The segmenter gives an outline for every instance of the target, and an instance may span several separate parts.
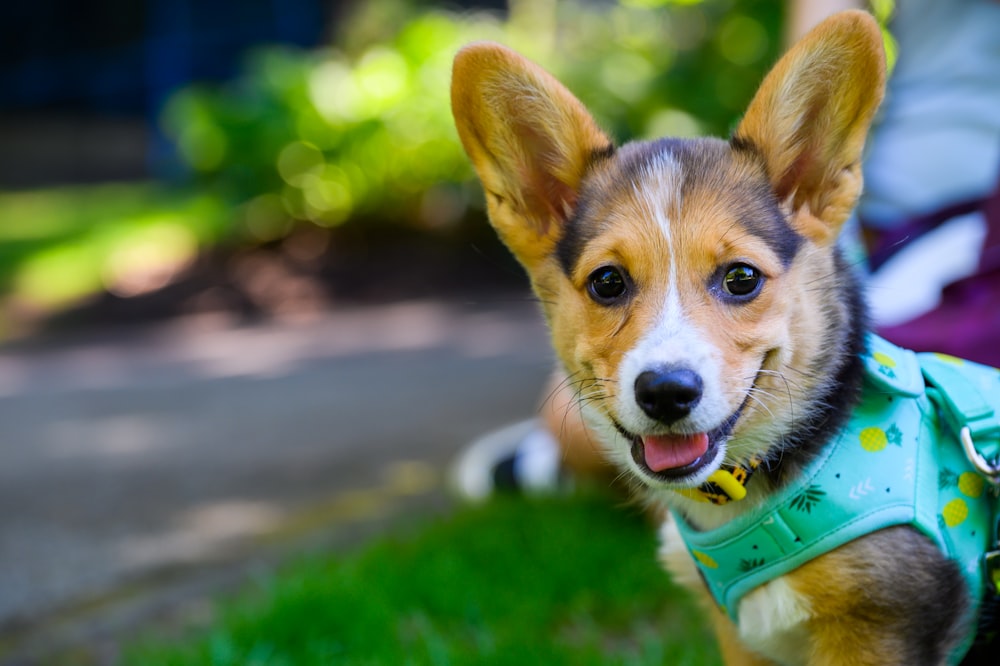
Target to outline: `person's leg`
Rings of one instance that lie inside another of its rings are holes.
[[[451,485],[464,498],[475,500],[484,499],[497,490],[540,492],[553,491],[567,478],[588,478],[611,482],[614,477],[613,470],[603,457],[597,438],[588,429],[579,408],[578,398],[563,373],[557,371],[552,374],[542,394],[542,399],[537,417],[509,425],[486,434],[474,441],[463,450],[451,471]]]

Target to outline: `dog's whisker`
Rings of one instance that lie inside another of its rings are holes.
[[[553,402],[557,396],[561,394],[567,389],[571,389],[575,395],[576,391],[572,389],[574,376],[579,374],[583,371],[577,371],[566,375],[550,391],[542,400],[538,410],[540,413],[550,406],[554,409],[559,408]]]
[[[784,391],[789,403],[789,408],[794,411],[794,405],[795,401],[792,391],[793,386],[800,391],[802,391],[803,387],[797,383],[788,379],[783,372],[772,370],[763,370],[758,373],[770,377],[775,377],[781,380],[784,386]],[[769,393],[769,397],[776,397]],[[762,387],[756,386],[755,388],[760,389]]]
[[[754,390],[748,394],[748,398],[752,401],[752,406],[760,409],[767,413],[769,417],[773,418],[774,414],[764,401],[760,399]],[[770,394],[765,394],[771,397]]]

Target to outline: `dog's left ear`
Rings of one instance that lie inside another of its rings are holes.
[[[781,58],[764,80],[733,136],[733,146],[746,146],[763,154],[772,186],[779,199],[791,206],[792,222],[799,232],[819,243],[831,243],[856,203],[862,187],[861,164],[862,151],[870,124],[883,96],[885,80],[885,57],[880,29],[874,19],[864,11],[848,11],[833,16],[822,22]]]

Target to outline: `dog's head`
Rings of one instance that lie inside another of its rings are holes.
[[[459,133],[485,189],[491,223],[527,270],[549,321],[555,348],[612,457],[651,487],[680,488],[700,484],[726,460],[737,463],[767,454],[829,383],[838,352],[844,348],[850,312],[838,291],[852,288],[835,249],[835,238],[861,192],[861,149],[884,87],[884,57],[879,29],[867,13],[847,12],[826,20],[784,56],[766,78],[730,141],[665,139],[615,147],[576,98],[541,68],[498,44],[468,45],[455,59],[451,101]]]

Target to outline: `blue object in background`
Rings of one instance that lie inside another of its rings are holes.
[[[319,45],[328,33],[331,16],[341,3],[317,0],[145,0],[103,0],[83,3],[70,0],[35,0],[0,5],[0,135],[10,150],[0,157],[0,186],[24,186],[95,178],[148,176],[163,159],[167,147],[157,128],[157,118],[167,97],[178,88],[195,81],[223,81],[236,73],[247,50],[262,44],[281,43],[307,47]],[[146,140],[146,160],[94,172],[73,163],[91,158],[92,146],[87,147],[87,155],[73,155],[74,149],[85,145],[78,133],[96,127],[107,136],[125,141]],[[139,129],[130,133],[111,130],[116,124]],[[52,132],[77,140],[52,141]],[[36,148],[48,154],[45,159],[35,154]]]

